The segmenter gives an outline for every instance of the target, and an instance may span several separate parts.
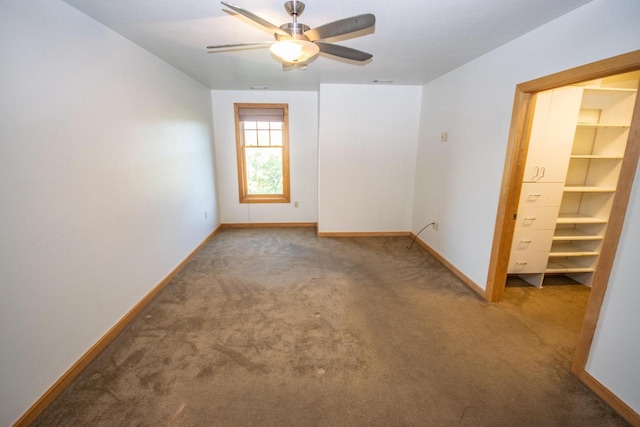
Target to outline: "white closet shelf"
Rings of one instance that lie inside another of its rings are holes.
[[[609,187],[589,186],[564,186],[564,192],[586,192],[593,193],[598,192],[600,193],[613,192],[617,191],[615,187]]]
[[[560,252],[550,252],[549,255],[550,258],[555,257],[576,257],[595,256],[599,255],[599,253],[594,251],[587,252],[571,251],[562,252],[558,251]]]
[[[569,157],[572,159],[610,159],[615,160],[622,159],[625,157],[621,155],[609,155],[587,154],[573,154]]]
[[[556,229],[553,238],[554,241],[565,241],[574,240],[572,241],[581,240],[585,241],[596,240],[602,240],[603,238],[602,236],[590,234],[584,232],[580,230],[572,229]]]
[[[578,123],[577,126],[579,128],[630,128],[630,124],[626,124],[600,123]]]
[[[584,89],[590,91],[611,92],[620,92],[635,93],[639,90],[638,89],[632,88],[624,88],[612,87],[592,86],[584,86]]]
[[[585,215],[577,214],[568,214],[562,213],[558,215],[557,224],[605,224],[608,222],[607,219],[598,218]]]
[[[569,257],[592,256],[596,256],[600,253],[592,249],[587,249],[583,247],[578,244],[573,244],[564,242],[562,243],[554,242],[550,250],[549,255],[551,257]]]
[[[550,260],[544,273],[571,273],[594,272],[595,268],[588,266],[582,265],[575,261],[570,258],[566,258],[558,260]]]

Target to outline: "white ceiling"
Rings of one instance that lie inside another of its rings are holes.
[[[306,8],[299,21],[313,28],[332,21],[364,13],[374,13],[377,25],[372,33],[359,37],[341,40],[337,43],[373,54],[373,59],[362,65],[333,59],[322,54],[304,70],[283,71],[280,63],[271,56],[268,47],[210,53],[204,48],[208,45],[270,41],[274,37],[240,15],[227,13],[217,0],[64,0],[69,4],[141,46],[212,89],[228,89],[245,90],[252,86],[266,86],[273,90],[317,90],[320,83],[368,84],[375,80],[392,80],[397,84],[423,84],[503,44],[592,0],[406,0],[402,1],[380,0],[306,0]],[[279,26],[291,20],[283,6],[284,0],[230,0],[235,4],[256,14]]]

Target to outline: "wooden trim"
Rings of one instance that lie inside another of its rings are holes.
[[[640,50],[634,51],[559,72],[523,83],[517,86],[521,91],[527,93],[539,92],[585,81],[596,79],[637,70],[640,66]]]
[[[239,195],[239,201],[241,204],[246,194],[246,173],[244,156],[244,152],[242,148],[242,130],[240,126],[239,109],[243,104],[234,103],[234,120],[235,126],[236,148],[237,168],[237,172]]]
[[[221,229],[246,228],[278,228],[301,227],[316,227],[318,223],[314,222],[300,222],[282,223],[225,223],[221,224]]]
[[[280,104],[268,103],[264,104],[256,103],[234,103],[234,112],[236,143],[237,163],[239,198],[239,203],[290,203],[290,176],[289,143],[288,104]],[[246,177],[246,161],[245,150],[243,144],[244,139],[239,114],[240,108],[281,109],[284,111],[282,130],[282,164],[283,194],[249,194]]]
[[[281,195],[248,195],[241,199],[241,203],[280,203],[284,204],[286,203],[290,203],[290,196],[283,194]]]
[[[388,232],[317,232],[318,237],[411,237],[411,232],[407,231],[392,231]]]
[[[440,262],[480,297],[486,300],[486,291],[451,263],[451,262],[425,242],[419,238],[416,238],[415,234],[411,233],[411,237],[416,239],[416,243],[424,249]]]
[[[640,426],[640,414],[621,400],[611,391],[584,370],[577,371],[579,372],[574,371],[574,374],[586,385],[623,417],[633,426]]]
[[[499,201],[498,210],[489,267],[486,290],[484,294],[486,299],[491,302],[497,302],[502,298],[507,275],[509,257],[515,226],[514,216],[517,210],[521,186],[511,184],[521,182],[524,174],[524,168],[528,147],[530,130],[533,119],[533,113],[535,109],[535,97],[516,88],[511,124]],[[502,284],[502,286],[496,286],[496,282]]]
[[[640,96],[637,95],[624,157],[622,163],[617,187],[612,206],[612,211],[603,242],[597,268],[593,277],[591,294],[588,301],[584,319],[576,346],[576,350],[573,360],[573,369],[577,372],[584,369],[586,364],[608,282],[621,234],[632,187],[640,156]]]
[[[72,381],[83,371],[85,367],[99,355],[119,334],[170,281],[190,260],[200,249],[220,231],[222,227],[218,226],[168,274],[104,335],[77,360],[15,423],[13,427],[25,427],[35,420],[38,415],[69,386]]]

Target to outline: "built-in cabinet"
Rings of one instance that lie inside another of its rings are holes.
[[[597,265],[625,152],[637,90],[637,73],[632,80],[622,78],[594,81],[578,86],[569,86],[539,93],[536,98],[534,117],[532,122],[508,270],[508,274],[516,274],[534,286],[541,288],[545,274],[564,274],[585,285],[590,285]]]

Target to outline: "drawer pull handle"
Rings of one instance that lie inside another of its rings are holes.
[[[527,265],[527,262],[516,262],[516,265]]]
[[[544,167],[542,167],[540,168],[541,172],[540,178],[543,178],[545,176],[546,168]]]
[[[534,221],[537,219],[534,217],[525,217],[524,219],[525,223],[527,221]]]
[[[529,194],[529,196],[527,197],[532,198],[538,198],[543,194]]]
[[[522,240],[519,242],[526,244],[528,244],[532,242],[531,240]]]

